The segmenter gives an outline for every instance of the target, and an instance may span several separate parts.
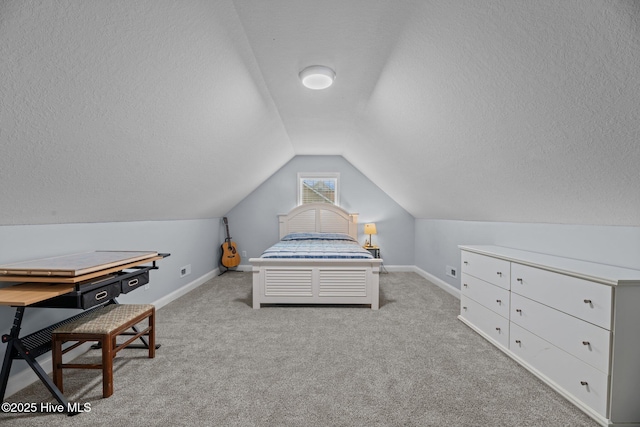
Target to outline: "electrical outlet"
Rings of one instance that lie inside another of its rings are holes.
[[[451,266],[446,265],[446,274],[451,277],[456,278],[457,278],[457,269]]]
[[[247,253],[246,251],[242,251],[242,257],[246,258],[247,257]]]
[[[190,274],[191,272],[191,266],[190,264],[181,268],[179,273],[180,275],[180,277],[184,277]]]

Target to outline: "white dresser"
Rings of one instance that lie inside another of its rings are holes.
[[[495,246],[460,246],[462,261],[460,320],[487,339],[597,421],[603,425],[640,426],[640,271]]]

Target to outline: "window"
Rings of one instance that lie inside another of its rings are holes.
[[[339,177],[339,173],[298,173],[298,205],[310,203],[330,203],[338,206],[339,199],[338,196]]]

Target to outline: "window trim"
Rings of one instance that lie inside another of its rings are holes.
[[[303,204],[302,189],[303,191],[302,181],[305,179],[324,179],[331,180],[335,179],[335,200],[332,204],[339,207],[339,201],[340,173],[336,172],[299,172],[297,175],[297,205],[299,206]]]

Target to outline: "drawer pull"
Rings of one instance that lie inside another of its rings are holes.
[[[461,308],[463,308],[463,310],[467,310],[467,307],[465,306]]]
[[[590,342],[588,341],[582,341],[582,344],[586,346],[590,346]]]
[[[592,304],[592,300],[588,299],[584,299],[584,303],[587,304]]]
[[[521,340],[515,340],[515,344],[516,343],[520,345],[521,344]]]
[[[584,381],[580,381],[580,384],[583,386],[588,386],[588,382]]]
[[[500,301],[499,299],[495,301],[499,304],[501,304],[501,300]]]
[[[130,280],[128,283],[129,286],[134,286],[138,284],[139,283],[139,279],[132,279],[134,280]]]
[[[522,310],[520,309],[516,309],[515,311],[520,314],[522,314]]]
[[[96,300],[100,300],[103,299],[108,296],[108,292],[105,290],[106,291],[102,291],[96,294],[95,297]]]
[[[468,284],[464,283],[463,285],[465,288],[468,287]]]
[[[468,265],[468,262],[466,261],[462,262],[466,265]]]
[[[494,328],[498,331],[499,331],[502,329],[499,327]]]
[[[497,272],[497,275],[501,277],[502,277],[502,272]]]
[[[517,278],[516,280],[521,283],[523,283],[523,279],[521,278]]]

